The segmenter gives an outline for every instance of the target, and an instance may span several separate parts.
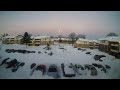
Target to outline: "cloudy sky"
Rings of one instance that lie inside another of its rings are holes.
[[[120,34],[120,11],[0,11],[0,33],[7,33],[11,35],[22,34],[25,32],[28,32],[34,35],[39,35],[37,34],[43,35],[47,34],[48,35],[58,35],[62,34],[64,36],[68,35],[69,33],[74,32],[77,34],[84,34],[90,39],[96,39],[102,37],[104,37],[107,33],[112,32],[116,32],[114,33]]]

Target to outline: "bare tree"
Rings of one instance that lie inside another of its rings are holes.
[[[118,36],[116,33],[112,32],[111,32],[107,34],[106,37],[111,36]]]
[[[77,39],[80,38],[86,39],[86,35],[82,34],[80,34],[76,36]]]
[[[76,39],[76,35],[73,31],[72,33],[70,33],[68,37],[72,40],[72,47]]]

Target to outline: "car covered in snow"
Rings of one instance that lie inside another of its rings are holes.
[[[66,65],[62,64],[62,66],[64,73],[63,73],[65,77],[75,77],[75,75],[76,75],[74,70],[73,67],[68,66],[70,65]]]
[[[49,76],[53,76],[55,78],[59,78],[60,74],[59,76],[59,73],[57,65],[53,64],[51,64],[48,69],[47,75]]]

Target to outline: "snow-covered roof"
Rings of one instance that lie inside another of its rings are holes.
[[[66,38],[61,38],[61,40],[70,40],[72,39]],[[60,40],[60,38],[54,38],[54,40]]]
[[[76,41],[85,41],[89,42],[91,40],[80,38]]]
[[[75,42],[79,44],[81,43],[88,42],[85,44],[89,44],[89,40],[81,38],[80,38]]]
[[[6,37],[2,37],[5,38],[16,38],[16,36],[4,36]]]
[[[59,38],[53,38],[53,40],[59,40]]]
[[[89,42],[93,42],[98,43],[100,42],[97,40],[89,40]]]
[[[116,37],[114,38],[113,38],[107,41],[115,41],[120,42],[120,37]]]
[[[108,41],[114,38],[119,38],[115,36],[110,36],[108,37],[98,39],[101,40],[108,40]]]
[[[107,37],[99,39],[100,40],[113,41],[114,41],[117,42],[115,41],[120,42],[120,35],[119,37],[115,36],[110,36],[108,37]]]
[[[23,36],[21,35],[19,35],[15,37],[17,38],[15,39],[19,40],[23,38]]]
[[[41,39],[46,38],[50,38],[50,36],[36,36],[32,38],[37,39]]]
[[[61,40],[70,40],[72,39],[66,38],[61,38]]]

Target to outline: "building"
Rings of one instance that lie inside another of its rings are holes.
[[[54,44],[54,40],[49,36],[32,36],[31,39],[31,43],[29,43],[29,46],[33,45],[32,46],[47,45],[48,44],[53,45]]]
[[[16,44],[17,38],[16,40],[16,36],[6,36],[2,38],[2,43],[5,44]]]
[[[110,49],[111,49],[109,40],[113,40],[112,39],[117,37],[108,36],[110,37],[107,37],[99,39],[99,48],[97,48],[101,51],[108,53],[110,53]]]
[[[98,49],[99,47],[99,41],[97,40],[89,40],[89,48],[92,49]]]
[[[77,48],[89,48],[89,40],[80,38],[74,43],[74,47]]]
[[[109,40],[110,47],[110,51],[109,54],[115,56],[116,58],[120,58],[120,37],[115,37],[117,38],[113,38]]]

